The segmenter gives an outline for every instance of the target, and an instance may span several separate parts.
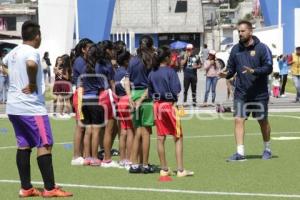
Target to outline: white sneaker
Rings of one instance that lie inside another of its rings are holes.
[[[71,160],[71,165],[76,166],[84,165],[84,158],[82,157],[78,157],[76,158]]]
[[[121,160],[117,163],[119,164],[119,168],[125,168],[126,162],[126,160]]]
[[[281,98],[285,98],[288,97],[284,94],[280,95]]]
[[[124,167],[128,172],[132,164],[132,161],[131,163],[128,159],[127,162],[126,162]]]
[[[70,119],[71,118],[69,114],[64,114],[60,116],[62,117],[60,118],[65,119]]]
[[[119,161],[119,168],[122,168],[127,170],[128,171],[130,169],[132,162],[131,162],[128,160],[123,160]]]
[[[101,167],[108,168],[123,168],[121,167],[120,166],[116,161],[110,160],[112,161],[105,162],[107,161],[102,161],[101,166]]]
[[[178,171],[177,172],[177,177],[182,177],[193,176],[194,174],[194,172],[193,171],[183,170],[182,172]]]

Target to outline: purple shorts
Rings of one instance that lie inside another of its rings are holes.
[[[53,144],[53,140],[52,133],[48,116],[47,115],[39,116],[32,116],[12,115],[8,115],[9,119],[13,125],[16,137],[18,147],[37,147],[52,146]]]

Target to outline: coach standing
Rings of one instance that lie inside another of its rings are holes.
[[[259,41],[257,37],[253,36],[252,23],[243,20],[238,23],[238,30],[240,41],[233,47],[229,57],[227,71],[225,72],[220,72],[219,76],[222,78],[231,79],[236,73],[236,85],[234,95],[234,102],[235,132],[235,136],[237,148],[237,152],[227,159],[227,161],[245,161],[244,142],[245,121],[249,116],[252,112],[252,116],[257,119],[261,128],[264,144],[264,149],[262,159],[268,160],[272,157],[270,146],[270,134],[271,130],[268,119],[268,103],[269,99],[268,88],[268,75],[273,71],[272,62],[272,57],[271,52],[267,46]]]

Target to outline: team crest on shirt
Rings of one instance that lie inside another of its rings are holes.
[[[253,56],[257,55],[256,54],[255,50],[251,51],[250,50],[250,55]]]

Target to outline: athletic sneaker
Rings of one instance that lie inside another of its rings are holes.
[[[89,165],[90,165],[91,161],[93,158],[89,157],[88,158],[84,158],[84,162],[83,165],[86,165],[84,166]]]
[[[264,151],[262,155],[262,159],[265,160],[267,160],[272,158],[272,154],[271,151],[265,150]]]
[[[146,174],[151,173],[155,173],[155,169],[153,165],[148,164],[147,166],[142,166],[141,171],[142,173]]]
[[[127,170],[128,171],[130,169],[132,162],[129,162],[131,161],[124,159],[126,160],[123,160],[119,161],[119,168],[123,168]]]
[[[181,173],[178,169],[177,173],[177,177],[178,177],[182,178],[180,177],[193,176],[194,174],[194,172],[193,171],[183,170]]]
[[[99,159],[92,158],[90,161],[90,166],[101,166],[101,160]]]
[[[122,160],[121,160],[118,162],[120,166],[124,167],[126,162],[126,159]]]
[[[120,168],[125,168],[126,165],[128,161],[125,159],[124,160],[120,160],[118,163]]]
[[[42,194],[38,189],[31,187],[33,188],[27,189],[29,190],[21,189],[20,189],[19,193],[19,197],[23,198],[28,197],[41,196]]]
[[[161,169],[160,172],[160,176],[170,176],[174,175],[170,168],[169,167],[167,171]]]
[[[120,152],[116,149],[111,149],[111,155],[114,156],[119,156]]]
[[[84,165],[84,158],[82,157],[78,157],[71,160],[71,165],[76,166]]]
[[[128,160],[127,160],[125,164],[125,167],[124,168],[128,171],[130,168],[132,164],[132,162]]]
[[[45,189],[44,190],[42,194],[42,196],[46,198],[53,197],[69,197],[73,196],[73,194],[69,192],[67,192],[63,190],[60,188],[54,188],[54,189],[49,191]]]
[[[70,115],[66,114],[57,114],[57,118],[60,119],[69,119],[72,117]]]
[[[99,152],[98,150],[98,159],[103,160],[104,158],[104,151],[102,148]]]
[[[129,173],[141,173],[142,172],[140,164],[138,167],[135,168],[132,164],[129,170]]]
[[[103,159],[101,166],[105,168],[120,168],[119,164],[115,161],[112,160],[108,161],[104,161]]]
[[[246,160],[245,156],[238,154],[240,153],[236,153],[234,154],[225,161],[229,162],[240,161],[245,161]]]

